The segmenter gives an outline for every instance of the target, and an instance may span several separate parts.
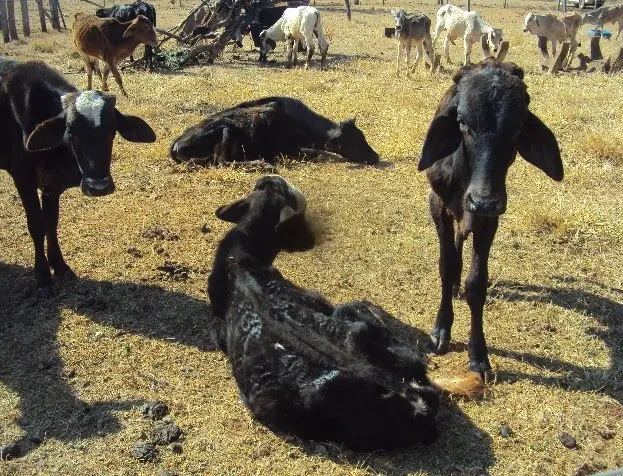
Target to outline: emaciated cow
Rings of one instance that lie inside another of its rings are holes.
[[[441,390],[464,396],[472,396],[482,388],[478,376],[471,374],[462,378],[431,382],[426,373],[426,365],[418,353],[386,325],[386,312],[367,302],[358,301],[335,306],[317,293],[299,287],[284,278],[272,264],[281,251],[304,251],[314,247],[315,237],[305,219],[306,200],[303,194],[280,177],[268,176],[258,180],[253,191],[246,197],[216,210],[217,218],[236,224],[219,244],[208,286],[217,343],[227,354],[243,400],[255,417],[274,431],[296,435],[303,438],[336,442],[361,451],[410,446],[418,442],[430,443],[436,440],[439,432],[436,420]]]
[[[376,164],[379,160],[378,154],[370,147],[361,131],[355,124],[354,119],[336,123],[314,112],[297,99],[285,97],[269,97],[245,102],[209,117],[188,129],[171,144],[170,151],[171,157],[178,162],[194,159],[207,165],[222,165],[232,162],[247,162],[262,159],[272,164],[281,155],[296,155],[304,148],[326,150],[340,155],[348,160],[359,163]]]
[[[400,62],[403,50],[406,56],[405,60],[407,69],[407,75],[414,71],[420,61],[423,57],[425,51],[428,62],[431,66],[431,71],[433,71],[434,57],[434,52],[430,33],[431,21],[426,15],[419,13],[408,15],[405,10],[399,9],[391,12],[396,21],[395,30],[398,46],[396,73],[398,77],[400,70]],[[416,49],[416,57],[412,70],[410,64],[410,56],[412,43],[415,43]]]
[[[154,6],[141,0],[136,0],[136,3],[130,4],[115,5],[109,8],[99,8],[95,13],[98,18],[114,18],[123,23],[134,20],[137,16],[142,15],[150,21],[155,28],[156,26],[156,11]],[[145,68],[153,71],[153,46],[146,43],[144,51]],[[133,55],[130,55],[130,61],[134,61]]]
[[[97,91],[79,91],[59,73],[41,62],[17,63],[0,58],[0,70],[5,73],[0,84],[0,120],[3,125],[0,137],[0,169],[7,170],[13,179],[26,213],[28,229],[34,244],[35,254],[34,270],[38,289],[43,296],[49,296],[52,291],[51,265],[56,277],[61,280],[74,279],[75,275],[62,256],[57,236],[60,195],[68,188],[80,185],[82,192],[88,196],[100,196],[112,193],[115,187],[110,172],[112,147],[116,131],[127,140],[134,142],[154,142],[156,137],[152,129],[140,118],[123,114],[116,109],[114,96]],[[47,239],[47,259],[44,247],[44,239]],[[41,191],[41,202],[37,193],[38,187]]]
[[[487,293],[489,252],[497,229],[499,216],[505,212],[507,199],[505,183],[506,174],[517,153],[555,180],[560,181],[563,177],[563,166],[557,141],[552,132],[528,109],[529,97],[521,69],[514,64],[486,61],[478,65],[462,68],[454,78],[454,83],[442,98],[425,138],[418,170],[425,170],[432,189],[430,196],[430,210],[440,242],[439,269],[442,289],[441,302],[430,338],[437,353],[446,353],[449,347],[453,321],[452,296],[457,294],[461,276],[463,241],[473,232],[473,251],[471,265],[465,284],[465,296],[471,312],[471,327],[468,349],[470,370],[480,373],[485,381],[491,371],[483,328],[483,309]]]

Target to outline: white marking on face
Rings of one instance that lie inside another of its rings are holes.
[[[318,388],[325,384],[334,379],[338,376],[339,372],[340,371],[334,370],[331,371],[323,374],[318,377],[312,381],[314,387]]]
[[[280,350],[285,350],[285,348],[282,344],[278,343],[275,343],[274,346],[275,349]]]
[[[105,104],[105,100],[98,92],[89,90],[91,91],[85,91],[79,94],[76,99],[75,102],[76,111],[95,127],[101,126],[102,115]]]
[[[411,405],[413,406],[415,415],[426,415],[428,412],[428,407],[427,405],[421,397],[417,397],[417,399],[410,400]]]

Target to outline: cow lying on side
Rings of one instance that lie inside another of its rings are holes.
[[[0,58],[0,70],[5,74],[0,83],[0,121],[3,126],[0,135],[0,169],[7,170],[12,177],[24,207],[29,231],[35,247],[35,263],[34,270],[39,291],[44,296],[50,295],[52,289],[51,266],[56,277],[63,280],[75,278],[74,273],[63,259],[57,236],[60,195],[68,188],[80,185],[82,192],[88,196],[100,196],[113,193],[114,185],[110,173],[112,147],[116,132],[131,142],[154,142],[156,137],[152,129],[140,118],[123,114],[116,109],[114,96],[96,91],[79,91],[57,72],[41,62],[17,63]],[[44,249],[44,239],[47,239],[47,259]],[[41,202],[37,193],[38,187],[41,191]]]
[[[566,41],[570,41],[570,47],[567,59],[563,65],[565,68],[570,66],[573,60],[576,50],[579,45],[576,38],[579,29],[582,23],[582,19],[580,15],[576,13],[572,13],[564,16],[560,19],[552,14],[540,15],[529,12],[525,18],[523,31],[538,37],[542,36],[551,41],[552,47],[552,56],[556,56],[557,46],[557,42],[562,43]]]
[[[465,296],[471,312],[471,327],[468,349],[470,370],[480,373],[485,380],[489,377],[490,365],[483,327],[483,310],[487,292],[489,252],[497,230],[499,217],[506,211],[507,194],[505,184],[506,174],[518,153],[557,182],[563,178],[563,166],[556,138],[543,122],[528,109],[530,99],[523,78],[523,71],[513,63],[500,63],[487,61],[478,65],[462,68],[454,78],[454,83],[442,98],[425,138],[418,170],[425,170],[432,189],[430,196],[430,212],[436,228],[440,245],[439,268],[442,288],[441,301],[431,337],[436,353],[446,353],[449,347],[453,321],[452,296],[457,294],[461,276],[463,242],[473,232],[473,250],[470,270],[465,282]]]
[[[267,55],[275,49],[277,42],[286,41],[287,49],[287,57],[286,68],[297,64],[298,41],[304,42],[307,49],[307,58],[304,69],[308,68],[314,52],[314,35],[317,39],[321,55],[321,70],[323,68],[329,46],[329,42],[325,36],[319,11],[315,7],[303,6],[295,8],[287,8],[280,19],[274,25],[260,33],[261,46],[260,51],[260,61],[266,61]]]
[[[156,11],[154,6],[141,0],[136,0],[136,3],[130,4],[115,5],[109,8],[101,8],[95,11],[95,15],[100,18],[114,18],[123,23],[131,21],[142,15],[148,19],[155,28],[156,26]],[[145,68],[153,71],[153,46],[147,43],[144,50]],[[130,55],[130,61],[134,61],[133,55]]]
[[[191,159],[209,165],[224,165],[231,162],[248,162],[262,159],[273,164],[280,155],[295,155],[305,148],[326,150],[340,155],[349,161],[368,164],[376,164],[379,160],[378,154],[370,147],[361,131],[352,120],[336,123],[314,112],[299,100],[286,97],[268,97],[242,103],[234,107],[213,115],[196,125],[189,128],[173,142],[170,148],[171,157],[178,162],[186,161]]]
[[[303,438],[338,442],[356,450],[367,451],[408,446],[418,442],[433,442],[438,436],[436,418],[440,397],[440,388],[469,397],[480,388],[477,375],[433,384],[426,375],[426,366],[416,353],[389,330],[382,320],[383,311],[368,302],[353,302],[336,307],[315,292],[303,289],[285,279],[271,264],[280,251],[303,251],[314,247],[314,237],[305,220],[306,201],[304,196],[280,177],[268,176],[258,180],[251,195],[216,210],[217,218],[237,224],[219,244],[208,286],[214,316],[218,344],[227,354],[243,400],[255,417],[274,431],[292,434]]]
[[[398,46],[396,73],[397,77],[400,72],[400,62],[403,50],[406,56],[405,60],[408,76],[415,69],[425,53],[428,61],[431,66],[431,71],[433,71],[434,52],[432,46],[432,40],[430,34],[431,20],[426,15],[419,13],[408,15],[404,9],[390,11],[396,20],[395,30]],[[416,58],[412,70],[410,66],[410,55],[413,42],[416,47]]]
[[[108,91],[107,78],[111,71],[123,95],[127,97],[117,66],[118,62],[130,56],[139,43],[157,46],[157,37],[154,27],[148,19],[141,15],[129,22],[122,23],[113,18],[99,18],[94,15],[89,15],[77,12],[72,29],[74,43],[81,57],[85,63],[88,81],[87,90],[92,88],[92,74],[94,70],[102,80],[102,90]],[[99,67],[99,60],[104,61],[105,65],[102,72]]]
[[[482,18],[478,12],[472,11],[468,12],[454,6],[447,4],[439,9],[437,13],[436,24],[433,39],[433,46],[441,32],[445,30],[445,36],[443,46],[445,56],[448,63],[451,63],[449,53],[449,44],[462,37],[464,44],[464,65],[469,64],[471,51],[474,44],[480,45],[482,34],[487,35],[487,41],[490,49],[496,52],[500,46],[502,39],[502,30],[493,27]]]

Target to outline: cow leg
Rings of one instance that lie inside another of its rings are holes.
[[[618,30],[617,34],[615,38],[615,40],[619,40],[618,39],[620,35],[623,30],[623,21],[619,21],[618,24]]]
[[[121,90],[122,94],[126,97],[128,97],[127,93],[124,88],[121,76],[120,75],[116,65],[114,62],[107,62],[107,64],[114,77],[116,82]]]
[[[552,53],[551,57],[554,58],[556,57],[557,45],[557,41],[555,40],[551,40],[552,46]]]
[[[52,280],[49,264],[45,255],[44,247],[45,231],[45,225],[44,218],[36,187],[36,179],[33,174],[21,179],[13,178],[26,214],[28,230],[34,245],[35,255],[35,261],[34,270],[38,291],[44,297],[50,297],[52,294]]]
[[[398,43],[397,59],[396,66],[396,76],[399,77],[400,73],[400,62],[402,54],[403,46],[403,45],[400,39],[399,38]]]
[[[465,51],[464,60],[464,65],[466,66],[470,64],[470,57],[472,48],[472,44],[471,40],[467,38],[467,35],[464,39],[464,53]]]
[[[93,65],[91,62],[90,58],[86,55],[82,53],[80,53],[80,55],[85,65],[87,76],[87,90],[91,90],[92,88],[92,79]]]
[[[150,45],[145,45],[144,55],[145,59],[145,69],[149,69],[150,72],[153,71],[153,47]]]
[[[305,69],[308,69],[314,54],[315,49],[315,45],[312,37],[308,38],[306,38],[307,48],[307,58],[306,62]]]
[[[407,76],[410,76],[411,71],[410,70],[410,62],[411,44],[411,40],[406,41],[405,50],[405,62],[406,66]]]
[[[286,68],[290,68],[292,65],[292,60],[293,50],[292,52],[293,44],[293,40],[290,38],[286,38]]]
[[[445,57],[448,64],[452,64],[449,53],[449,45],[450,47],[449,35],[447,31],[446,31],[443,44],[443,48]]]
[[[422,42],[418,42],[416,46],[416,55],[414,63],[411,69],[412,74],[416,69],[420,61],[422,60],[423,56],[423,51]]]
[[[430,212],[438,235],[440,252],[439,263],[439,272],[441,280],[441,300],[434,326],[430,335],[435,353],[442,354],[447,352],[451,337],[451,328],[454,318],[452,304],[452,297],[453,287],[458,275],[458,260],[454,240],[454,221],[439,198],[435,193],[431,193],[429,199]]]
[[[93,64],[93,70],[98,76],[100,80],[101,82],[102,80],[102,72],[100,68],[99,61],[97,58],[93,58],[92,60]]]
[[[107,63],[104,63],[103,68],[101,79],[102,87],[102,91],[108,91],[109,89],[107,83],[107,81],[110,71],[109,67]]]
[[[463,264],[462,255],[465,236],[460,230],[457,230],[455,238],[455,246],[457,261],[457,273],[456,278],[453,289],[453,297],[458,297],[460,290],[460,280],[462,272]]]
[[[47,242],[47,252],[48,262],[53,269],[56,277],[63,280],[69,280],[77,278],[74,273],[66,263],[63,257],[58,240],[57,232],[59,215],[59,204],[60,196],[57,194],[50,195],[46,194],[42,194],[42,210],[45,227],[45,231]]]
[[[483,381],[487,382],[491,370],[483,327],[483,310],[486,298],[488,278],[488,259],[490,250],[498,225],[498,218],[487,218],[481,217],[476,219],[473,231],[473,249],[471,266],[465,282],[465,296],[471,312],[471,322],[469,342],[468,346],[469,366],[470,370],[479,373]]]
[[[577,40],[574,38],[570,40],[570,46],[568,54],[567,60],[565,63],[565,68],[569,68],[570,67],[575,55],[575,53],[577,49]]]

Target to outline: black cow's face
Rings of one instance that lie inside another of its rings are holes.
[[[351,161],[373,165],[379,162],[379,156],[371,147],[367,142],[362,131],[355,125],[355,118],[341,122],[338,126],[329,132],[329,137],[325,145],[327,151],[334,152]]]
[[[305,211],[307,207],[307,200],[301,192],[279,176],[266,176],[258,179],[252,192],[247,197],[216,209],[215,214],[219,219],[237,224],[242,223],[253,224],[254,239],[269,244],[278,250],[295,251],[304,251],[312,248],[315,243],[314,234],[305,219]]]
[[[268,33],[267,30],[263,30],[260,34],[260,59],[259,57],[260,62],[266,62],[268,54],[272,52],[276,47],[276,42],[268,37]]]
[[[455,79],[457,83],[456,89],[444,108],[433,120],[424,143],[421,159],[418,168],[422,170],[462,147],[464,159],[460,173],[465,183],[464,207],[467,211],[484,216],[497,216],[505,213],[507,200],[505,180],[508,169],[514,160],[517,152],[552,178],[561,181],[563,173],[559,149],[554,135],[541,121],[528,110],[529,99],[523,79],[523,71],[512,64],[489,64],[464,68]]]
[[[207,162],[213,158],[213,150],[216,141],[222,139],[222,134],[211,134],[207,132],[203,126],[205,124],[201,123],[188,129],[170,145],[170,156],[175,162],[180,163],[192,160],[199,163]],[[211,154],[206,156],[207,150]]]
[[[63,144],[72,150],[82,176],[81,189],[86,196],[100,196],[112,193],[115,187],[110,172],[110,168],[113,140],[117,131],[126,139],[133,142],[154,142],[156,138],[152,129],[139,117],[122,115],[115,107],[115,96],[97,91],[86,91],[66,94],[61,97],[62,113],[39,124],[26,139],[26,149],[30,151],[52,149]]]

